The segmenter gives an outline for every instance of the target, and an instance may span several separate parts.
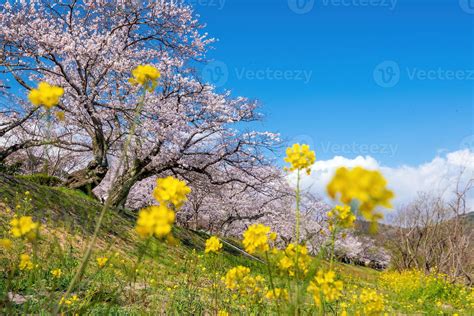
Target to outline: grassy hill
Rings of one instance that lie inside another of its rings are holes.
[[[265,266],[257,260],[250,258],[238,249],[239,243],[229,240],[234,246],[225,245],[222,253],[216,256],[204,255],[205,240],[209,237],[206,233],[177,228],[173,232],[174,239],[162,242],[156,240],[146,243],[138,238],[134,232],[135,216],[132,212],[111,210],[106,217],[98,242],[85,276],[75,289],[71,297],[67,297],[60,309],[67,314],[161,314],[184,315],[216,314],[218,310],[226,310],[233,314],[270,314],[267,302],[250,302],[225,289],[220,279],[229,269],[238,265],[249,267],[252,273],[266,275]],[[31,314],[50,313],[61,299],[76,269],[91,236],[96,218],[102,206],[99,202],[80,192],[58,187],[43,186],[27,180],[0,174],[0,238],[8,237],[9,223],[15,214],[31,215],[41,223],[40,239],[33,245],[25,241],[16,240],[10,250],[0,249],[0,264],[3,268],[0,283],[0,314]],[[387,278],[382,278],[383,273],[368,268],[337,264],[336,269],[350,294],[366,288],[379,288],[384,293],[386,310],[402,314],[402,310],[418,310],[407,305],[414,305],[418,297],[403,298],[388,288],[381,288],[381,280],[388,284]],[[432,311],[436,308],[451,313],[459,308],[448,296],[440,298],[444,305],[436,306],[437,301],[425,295],[423,303],[418,309]],[[13,267],[20,265],[20,253],[32,253],[38,264],[30,271],[22,271]],[[99,258],[108,258],[107,263],[102,268],[98,262]],[[61,269],[59,277],[53,273],[56,269]]]

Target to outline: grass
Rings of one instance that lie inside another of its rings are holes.
[[[173,231],[174,238],[166,243],[154,240],[148,243],[138,239],[134,231],[135,214],[125,211],[110,211],[107,216],[86,274],[72,294],[78,298],[69,297],[70,304],[66,301],[61,310],[67,314],[161,314],[184,315],[216,314],[220,310],[226,310],[233,314],[274,314],[274,306],[265,301],[253,301],[226,290],[220,280],[227,270],[238,265],[249,267],[253,274],[265,275],[265,265],[246,256],[234,248],[225,245],[220,255],[204,255],[205,241],[209,236],[205,233],[175,227]],[[49,314],[60,300],[74,274],[92,232],[95,219],[102,206],[99,202],[80,192],[64,188],[39,185],[28,181],[0,174],[0,238],[7,237],[9,222],[15,213],[31,214],[42,226],[39,242],[35,245],[17,240],[11,250],[0,250],[0,264],[3,268],[0,283],[0,314]],[[357,296],[363,289],[376,288],[384,295],[386,309],[391,314],[425,314],[468,315],[473,313],[474,296],[467,288],[460,286],[449,287],[445,282],[431,282],[429,288],[418,282],[418,288],[406,287],[401,292],[397,285],[397,275],[383,273],[364,267],[342,264],[336,264],[336,270],[341,277],[347,290],[346,297],[348,305],[361,306]],[[37,267],[30,271],[21,271],[16,268],[21,253],[34,253],[37,257]],[[103,257],[109,259],[104,267],[100,267],[96,259]],[[54,277],[50,272],[61,268],[61,277]],[[411,284],[409,277],[404,275],[406,284]],[[276,282],[285,282],[280,276]],[[228,240],[238,247],[238,242]],[[341,312],[340,305],[335,311]],[[143,258],[138,266],[139,258]]]

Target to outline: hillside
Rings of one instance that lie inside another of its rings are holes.
[[[140,249],[143,245],[134,232],[135,215],[131,213],[117,212],[111,210],[99,235],[98,249],[93,254],[92,269],[89,273],[94,280],[80,284],[79,290],[75,292],[82,301],[75,311],[80,312],[83,307],[88,305],[88,310],[124,313],[140,313],[158,310],[164,312],[169,309],[185,313],[181,308],[186,307],[186,314],[195,314],[205,310],[209,297],[208,289],[213,278],[202,272],[208,270],[215,271],[221,275],[232,266],[241,265],[250,267],[253,271],[263,273],[265,268],[261,263],[246,256],[236,249],[225,244],[217,266],[202,255],[207,234],[179,228],[174,228],[173,234],[176,240],[168,243],[155,242],[149,249],[139,269],[137,280],[134,286],[127,286],[120,291],[116,283],[122,283],[140,255]],[[58,266],[62,266],[62,280],[57,283],[32,287],[23,280],[13,285],[9,295],[21,304],[8,305],[18,312],[32,312],[53,310],[54,303],[66,289],[92,231],[95,217],[100,212],[101,204],[81,192],[58,187],[50,187],[36,184],[26,180],[0,174],[0,232],[6,237],[13,210],[25,208],[25,192],[31,199],[29,213],[42,224],[40,247],[45,247],[50,243],[47,263],[41,266],[41,274],[46,275]],[[340,269],[353,276],[372,282],[378,273],[374,270],[346,265],[340,265]],[[110,266],[108,269],[98,270],[95,261],[96,257],[108,257]],[[0,289],[4,289],[6,285],[3,278],[0,282]],[[171,300],[169,292],[174,293]],[[56,256],[58,260],[49,260]]]
[[[230,268],[240,265],[248,267],[256,274],[265,275],[266,271],[263,264],[246,256],[237,243],[229,240],[234,246],[224,245],[223,252],[216,256],[204,255],[205,241],[209,236],[205,233],[175,227],[173,233],[174,239],[165,243],[154,240],[145,246],[144,242],[137,238],[134,228],[136,219],[134,213],[111,210],[99,235],[99,240],[86,274],[71,296],[61,307],[61,311],[73,314],[164,314],[187,315],[214,314],[218,311],[208,306],[214,305],[233,314],[246,314],[253,313],[270,314],[266,302],[249,302],[224,288],[220,280]],[[9,252],[0,252],[0,262],[4,268],[18,263],[18,255],[27,250],[36,251],[39,264],[29,273],[17,270],[11,275],[5,269],[0,284],[0,292],[4,299],[0,303],[0,314],[29,314],[50,313],[61,299],[73,275],[93,230],[94,221],[101,208],[101,204],[80,192],[58,187],[50,187],[36,184],[28,180],[0,174],[0,238],[8,236],[8,225],[14,213],[32,214],[35,220],[42,222],[39,243],[32,248],[25,242],[16,242]],[[404,288],[396,274],[379,272],[368,268],[337,264],[335,269],[343,281],[349,300],[352,294],[368,288],[377,288],[384,293],[385,310],[395,312],[422,309],[429,312],[441,308],[449,312],[459,309],[454,300],[461,304],[458,287],[450,287],[435,293],[443,296],[443,306],[437,306],[439,300],[433,299],[433,288],[417,291],[425,297],[422,305],[415,307],[418,296],[403,296],[392,288],[397,284],[397,289]],[[101,267],[99,261],[107,257],[107,263]],[[53,272],[60,268],[59,277]],[[354,306],[361,303],[352,299]]]

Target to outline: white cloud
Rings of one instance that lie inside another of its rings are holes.
[[[389,188],[395,192],[394,206],[396,207],[410,202],[417,196],[418,192],[428,192],[436,194],[443,194],[444,198],[449,198],[453,191],[461,171],[464,170],[461,177],[462,182],[466,183],[469,179],[474,179],[474,152],[466,149],[445,154],[445,155],[435,157],[432,161],[416,166],[411,166],[405,165],[398,167],[390,167],[381,165],[377,160],[370,156],[359,156],[353,159],[337,156],[329,160],[317,161],[312,168],[312,172],[310,176],[304,176],[302,182],[304,187],[322,196],[326,196],[325,191],[326,184],[329,182],[336,169],[341,166],[351,167],[360,166],[370,169],[378,169],[383,173],[388,182]],[[474,192],[471,192],[468,203],[472,208],[474,205]],[[289,181],[294,182],[294,174]]]

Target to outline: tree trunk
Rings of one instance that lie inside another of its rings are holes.
[[[110,191],[111,206],[116,207],[124,207],[128,196],[130,191],[135,184],[139,181],[143,179],[143,175],[137,167],[133,167],[128,170],[125,174],[119,175],[112,185],[112,189]]]
[[[86,168],[76,171],[70,174],[63,184],[69,188],[81,190],[87,194],[92,195],[92,190],[99,185],[106,175],[109,169],[109,166],[107,156],[107,144],[105,138],[101,129],[96,129],[93,139],[93,153],[94,159],[88,164]]]

